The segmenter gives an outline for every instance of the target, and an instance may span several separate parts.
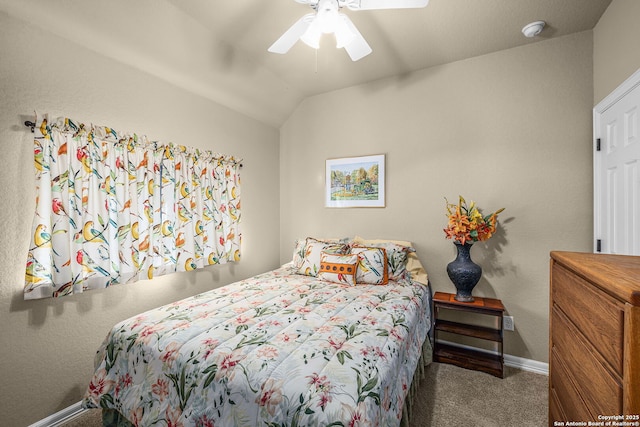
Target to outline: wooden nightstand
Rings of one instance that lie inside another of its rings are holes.
[[[475,301],[471,302],[460,302],[454,299],[455,295],[450,293],[436,292],[433,298],[435,315],[434,334],[434,361],[452,364],[465,368],[486,372],[500,378],[504,378],[503,335],[503,315],[505,308],[500,300],[488,298],[474,297]],[[486,340],[497,343],[498,354],[489,353],[450,345],[440,342],[438,334],[444,332]],[[441,319],[441,310],[452,310],[496,317],[499,327],[495,328]]]

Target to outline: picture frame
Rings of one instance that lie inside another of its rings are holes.
[[[326,160],[325,183],[325,207],[336,208],[369,207],[385,207],[385,154],[354,157],[339,158]]]

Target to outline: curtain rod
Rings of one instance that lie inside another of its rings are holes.
[[[36,125],[34,122],[26,120],[24,123],[25,126],[30,128],[32,134],[33,132],[34,134],[34,130]],[[240,168],[243,168],[243,164],[241,162],[239,165]]]

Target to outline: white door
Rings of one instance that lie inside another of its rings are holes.
[[[640,255],[640,78],[640,70],[594,108],[594,248],[596,252],[632,255]]]

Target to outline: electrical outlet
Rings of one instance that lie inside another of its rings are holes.
[[[504,330],[509,331],[514,331],[514,320],[513,316],[503,316],[503,324]]]

